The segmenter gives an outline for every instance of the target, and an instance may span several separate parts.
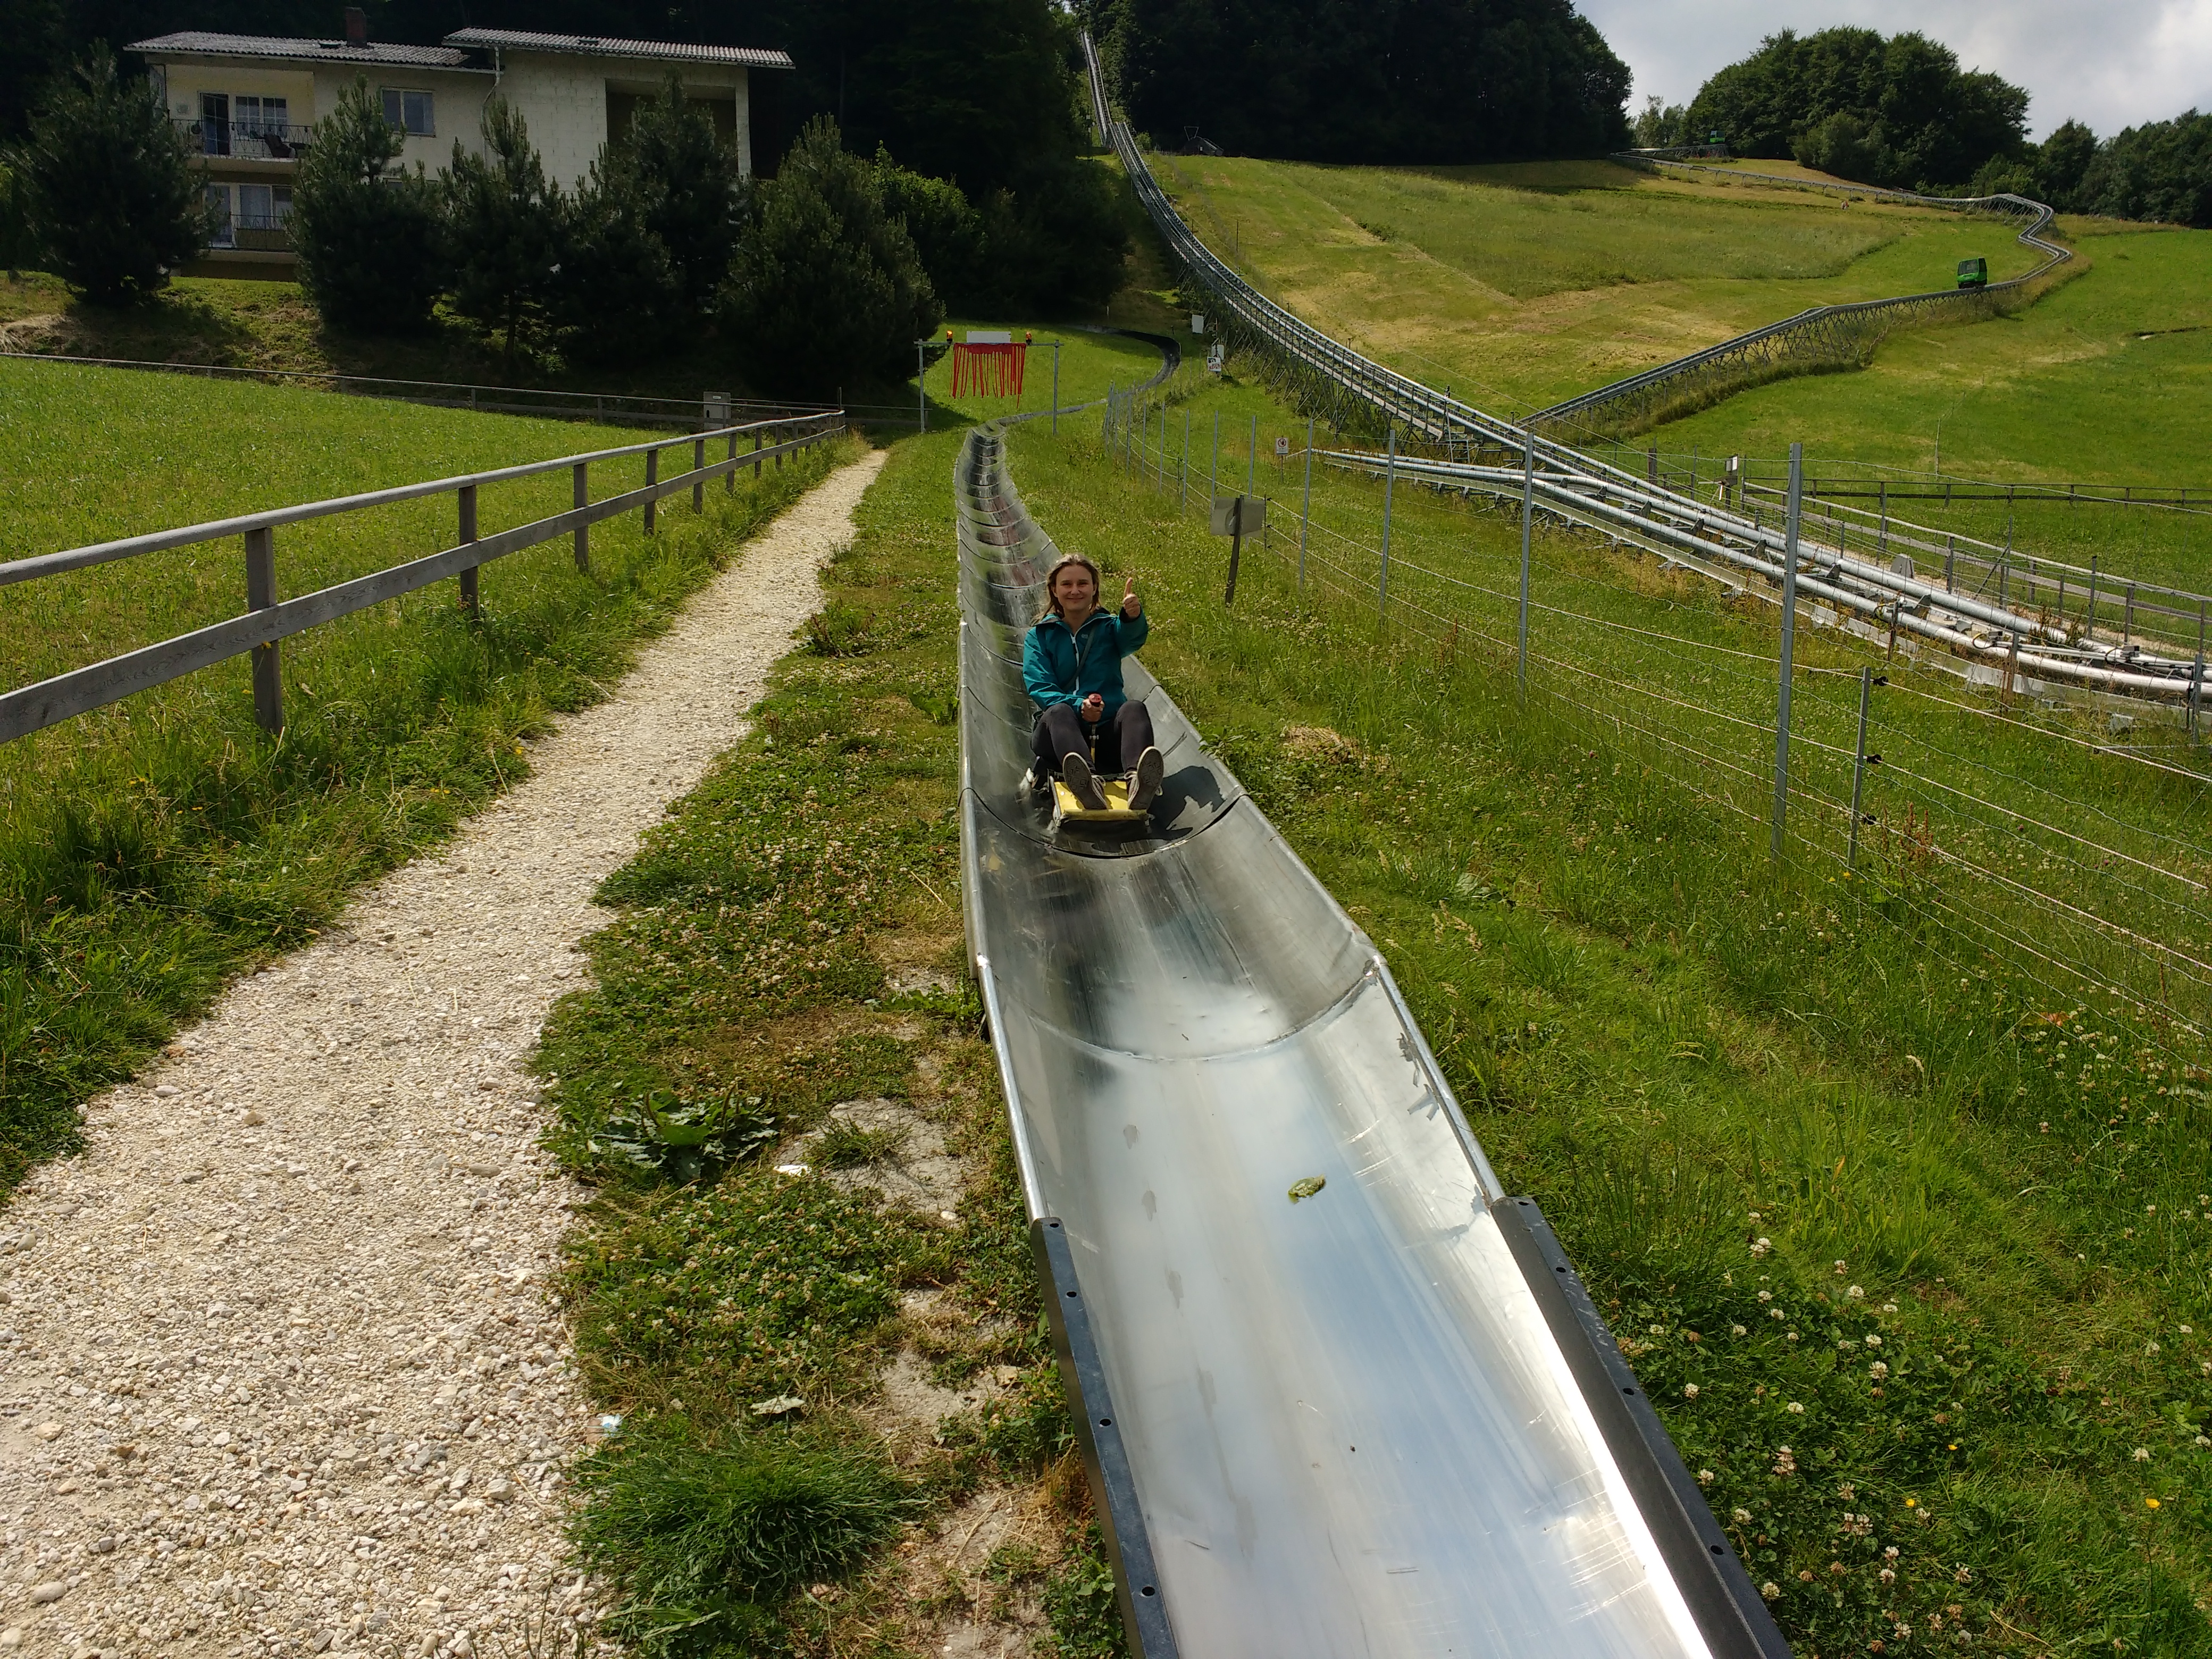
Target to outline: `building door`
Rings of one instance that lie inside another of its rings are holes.
[[[201,112],[200,131],[204,155],[227,155],[230,154],[229,99],[226,94],[203,92],[200,95]]]

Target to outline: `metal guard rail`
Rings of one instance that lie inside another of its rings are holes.
[[[249,609],[245,614],[0,694],[0,744],[240,655],[252,652],[257,719],[273,732],[283,724],[276,648],[279,640],[458,575],[464,605],[476,609],[476,572],[483,564],[571,533],[579,568],[586,568],[588,526],[641,508],[650,533],[657,501],[687,488],[699,506],[706,482],[774,461],[809,448],[845,428],[842,412],[752,423],[241,515],[1,564],[0,586],[47,576],[140,555],[242,535],[246,538]],[[447,493],[457,495],[459,540],[445,550],[285,600],[275,599],[273,532],[278,526]],[[480,538],[474,532],[478,486],[563,470],[574,476],[578,504],[571,509]],[[640,454],[647,456],[647,483],[595,503],[584,501],[589,463]],[[659,451],[687,444],[694,447],[694,467],[663,480],[656,476]],[[773,428],[809,428],[781,442],[739,452],[738,436]],[[703,449],[709,440],[726,440],[727,457],[708,463]]]
[[[1451,461],[1462,461],[1479,447],[1527,457],[1539,477],[1611,493],[1645,504],[1635,513],[1613,514],[1635,527],[1657,532],[1673,520],[1698,522],[1743,547],[1764,546],[1772,536],[1747,515],[1705,508],[1686,495],[1650,485],[1642,477],[1543,435],[1534,425],[1504,422],[1373,362],[1336,342],[1257,292],[1198,239],[1158,185],[1124,120],[1110,125],[1115,152],[1155,227],[1192,282],[1221,307],[1231,325],[1282,360],[1295,373],[1308,374],[1407,429]],[[2068,678],[2134,695],[2170,698],[2187,696],[2189,681],[2174,677],[2074,666]],[[2050,223],[2050,209],[2018,197],[1980,199],[2015,202],[2034,210],[2031,236]],[[1998,625],[2016,636],[2032,632],[2033,621],[2007,609]],[[1095,96],[1103,104],[1103,88],[1097,54],[1085,36]],[[2069,258],[2071,253],[2037,238],[2033,245]],[[1853,574],[1875,568],[1853,559]],[[1414,459],[1401,453],[1399,466],[1411,467]],[[1830,555],[1840,568],[1845,556]]]
[[[2067,631],[1804,542],[1800,537],[1796,581],[1800,595],[1936,644],[1963,658],[2004,666],[2008,675],[2027,674],[2110,693],[2184,703],[2200,693],[2202,665],[2185,661],[2130,659],[2109,653],[2057,654],[2077,643]],[[1778,586],[1784,578],[1784,533],[1646,489],[1630,490],[1539,472],[1528,478],[1521,468],[1486,466],[1363,452],[1316,451],[1330,465],[1376,476],[1388,469],[1428,483],[1517,500],[1525,488],[1555,517],[1686,563],[1715,560]],[[1974,623],[1993,631],[1986,635],[1965,624]]]

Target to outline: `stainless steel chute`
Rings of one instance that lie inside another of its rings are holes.
[[[1781,1638],[1532,1204],[1505,1196],[1375,948],[1298,860],[1157,683],[1133,662],[1128,684],[1149,702],[1170,779],[1152,826],[1133,841],[1057,836],[1022,787],[1031,721],[1018,661],[1054,546],[1022,508],[994,432],[971,433],[958,460],[965,905],[1066,1377],[1137,1652],[1258,1659],[1521,1655],[1595,1659],[1787,1654]]]

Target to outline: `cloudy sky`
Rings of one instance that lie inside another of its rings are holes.
[[[1915,27],[1954,48],[1965,66],[1993,71],[2031,91],[2030,133],[2039,140],[2065,118],[2081,118],[2102,137],[2142,121],[2168,118],[2191,106],[2212,111],[2212,0],[1577,0],[1637,76],[1631,109],[1640,108],[1648,93],[1685,103],[1712,71],[1749,53],[1764,36],[1787,26],[1803,33],[1838,23],[1872,27],[1888,34]]]

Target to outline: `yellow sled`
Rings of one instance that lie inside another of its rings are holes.
[[[1109,805],[1103,810],[1085,809],[1066,783],[1056,778],[1052,782],[1056,822],[1101,825],[1121,825],[1142,823],[1150,817],[1146,810],[1131,808],[1128,804],[1129,782],[1125,779],[1101,780],[1099,786]]]

